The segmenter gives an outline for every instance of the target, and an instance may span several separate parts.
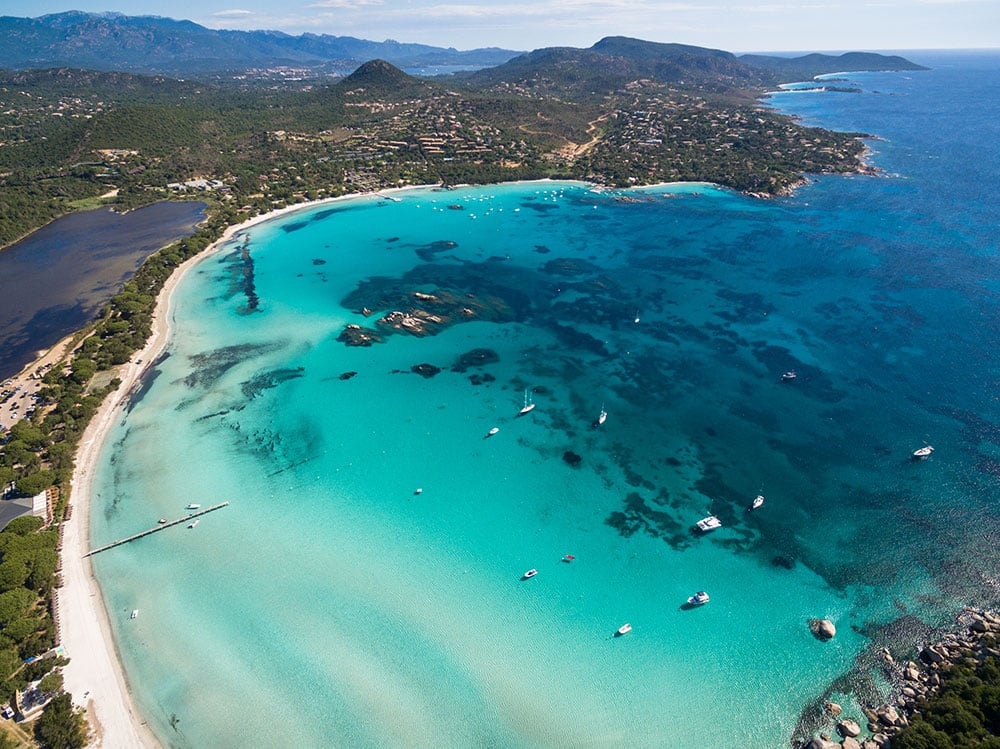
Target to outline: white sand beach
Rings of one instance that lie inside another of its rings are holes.
[[[93,730],[91,746],[113,748],[162,746],[146,724],[132,699],[112,634],[107,611],[87,553],[90,549],[89,524],[93,470],[112,426],[138,384],[143,373],[165,348],[169,335],[169,316],[171,295],[187,271],[218,249],[236,234],[252,226],[285,214],[357,195],[351,195],[291,206],[254,217],[243,223],[229,227],[220,239],[200,254],[178,267],[166,282],[158,297],[152,320],[152,333],[146,345],[118,372],[122,384],[104,402],[86,429],[77,453],[71,500],[72,512],[63,529],[61,585],[57,592],[62,645],[70,662],[63,670],[65,689],[73,696],[74,704],[84,707]],[[24,371],[34,371],[41,363],[36,361]]]

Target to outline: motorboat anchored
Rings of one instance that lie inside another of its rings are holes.
[[[706,604],[710,599],[706,591],[698,591],[687,599],[687,604],[694,606],[698,606]]]
[[[632,631],[632,626],[630,623],[626,623],[617,629],[615,633],[615,637],[619,637],[628,633]]]
[[[934,450],[933,446],[927,445],[912,452],[913,459],[918,460],[927,459],[925,458],[929,457]]]
[[[759,508],[763,505],[764,501],[764,495],[757,495],[754,499],[750,507],[746,508],[748,512],[753,511]]]
[[[538,570],[533,568],[528,570],[523,574],[521,579],[524,580],[530,579],[538,574]]]
[[[597,424],[600,425],[604,424],[607,418],[607,413],[603,403],[601,410],[597,420]]]
[[[797,374],[794,370],[790,370],[785,372],[781,376],[781,381],[788,382],[797,379]]]
[[[197,503],[189,503],[186,507],[185,509],[190,510],[195,510],[200,509],[201,505]]]
[[[712,515],[697,521],[697,528],[702,532],[708,532],[712,530],[720,528],[722,525],[721,521],[716,516]]]
[[[492,427],[485,436],[487,438],[492,436],[499,432],[499,428],[497,427]]]
[[[135,619],[138,617],[139,611],[138,609],[133,609],[130,615],[130,619]]]
[[[191,529],[195,528],[198,524],[200,520],[201,519],[197,518],[190,523],[189,523],[187,527]]]

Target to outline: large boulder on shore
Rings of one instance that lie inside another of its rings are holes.
[[[855,721],[851,719],[847,719],[840,721],[837,725],[837,730],[841,736],[853,738],[858,736],[861,732],[859,724]]]
[[[836,629],[831,621],[824,619],[811,619],[809,622],[809,627],[812,633],[816,638],[824,641],[833,638],[836,634]]]
[[[801,749],[841,749],[840,744],[835,742],[829,741],[821,737],[816,737],[804,745]]]

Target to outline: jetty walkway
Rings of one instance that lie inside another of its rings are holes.
[[[125,538],[120,539],[89,551],[84,556],[90,556],[129,542],[182,523],[189,522],[193,519],[229,505],[229,501],[223,502],[201,510],[194,511],[181,518],[164,523],[159,524],[149,529]]]

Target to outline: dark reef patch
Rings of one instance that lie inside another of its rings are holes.
[[[438,374],[442,371],[440,367],[427,363],[421,363],[411,367],[411,372],[418,374],[426,379],[430,379]]]
[[[327,260],[320,258],[313,258],[311,262],[315,266],[319,266],[327,264]]]
[[[607,356],[608,352],[603,342],[587,333],[585,333],[567,325],[563,325],[553,322],[549,329],[553,332],[558,339],[569,348],[575,348],[593,352],[602,356]]]
[[[282,230],[286,233],[291,233],[299,230],[306,227],[310,221],[299,221],[295,222],[284,223],[280,224]]]
[[[281,349],[284,345],[275,343],[266,343],[262,344],[244,344],[217,349],[209,352],[194,355],[189,358],[193,369],[183,378],[183,383],[190,388],[200,387],[207,388],[215,384],[222,375],[237,364],[251,359],[255,357]]]
[[[615,528],[623,537],[630,537],[640,530],[653,537],[662,539],[675,549],[683,549],[690,545],[691,537],[686,528],[672,518],[669,514],[653,508],[636,492],[631,492],[624,499],[623,510],[613,512],[604,520],[605,524]],[[668,504],[668,498],[663,495],[661,504]]]
[[[483,384],[495,381],[495,378],[492,374],[486,373],[480,374],[473,374],[469,376],[469,380],[472,384],[477,386]]]
[[[276,387],[286,381],[302,377],[304,370],[303,366],[293,368],[281,368],[259,373],[241,384],[241,390],[246,398],[251,399],[256,397],[266,390]]]
[[[582,461],[582,456],[572,451],[568,450],[563,453],[562,458],[564,462],[573,467],[577,467],[581,465]]]
[[[544,245],[535,245],[533,251],[539,254],[547,254],[551,252],[550,248]]]
[[[601,271],[600,267],[595,264],[588,261],[574,258],[555,258],[546,262],[542,267],[543,272],[551,275],[572,276],[577,276],[585,274],[596,274]]]
[[[428,244],[416,247],[415,251],[418,257],[426,262],[432,262],[435,256],[442,253],[447,252],[458,247],[458,243],[450,240],[439,240]]]
[[[338,380],[345,381],[351,379],[359,373],[355,371],[347,371],[338,376]]]
[[[456,361],[451,367],[451,371],[463,373],[472,367],[480,367],[499,362],[500,358],[496,351],[488,348],[476,348],[460,355]]]

